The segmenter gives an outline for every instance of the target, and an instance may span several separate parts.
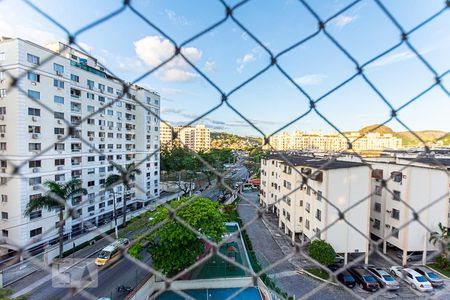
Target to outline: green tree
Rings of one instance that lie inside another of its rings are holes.
[[[141,174],[141,170],[137,167],[134,162],[127,165],[125,169],[119,167],[120,174],[110,174],[105,182],[105,187],[111,190],[114,186],[119,184],[123,184],[125,188],[125,192],[123,196],[123,205],[122,210],[123,214],[122,215],[123,219],[122,226],[125,226],[126,222],[126,217],[127,199],[129,191],[132,187],[132,185],[135,180],[136,175]]]
[[[430,235],[429,241],[434,245],[438,244],[438,248],[442,255],[445,259],[448,259],[448,253],[450,249],[449,229],[440,222],[439,221],[438,228],[439,226],[439,231],[432,232]]]
[[[13,298],[11,297],[14,293],[14,290],[7,288],[0,288],[0,300],[10,300],[14,299],[17,300],[24,300],[28,299],[28,295],[25,295]]]
[[[159,206],[156,211],[151,214],[150,221],[151,226],[163,221],[167,221],[163,225],[154,231],[148,238],[150,242],[149,250],[155,267],[166,274],[173,275],[194,264],[204,250],[204,241],[198,238],[196,234],[174,219],[171,219],[169,211],[165,206]],[[170,203],[172,208],[177,209],[176,216],[183,220],[193,228],[200,232],[209,239],[216,242],[221,240],[222,235],[225,231],[223,214],[219,209],[219,204],[207,198],[197,198],[188,203],[185,202],[192,199],[189,197],[184,197],[179,200],[175,200]]]
[[[322,240],[314,240],[309,244],[308,249],[309,255],[314,259],[323,265],[328,265],[334,263],[336,255],[336,253],[332,246],[328,243]]]
[[[60,183],[53,181],[46,181],[44,184],[49,190],[43,195],[37,198],[32,199],[27,205],[25,211],[25,215],[29,216],[32,212],[43,209],[52,210],[59,210],[59,215],[58,231],[59,235],[59,258],[62,258],[63,251],[64,231],[65,220],[64,217],[64,211],[67,201],[71,200],[74,196],[87,194],[87,190],[82,187],[82,181],[77,179],[73,179],[65,183]]]

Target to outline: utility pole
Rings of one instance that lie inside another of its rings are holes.
[[[115,238],[118,239],[118,230],[117,221],[116,204],[116,193],[113,188],[112,190],[111,188],[111,192],[113,193],[113,214],[115,230]]]

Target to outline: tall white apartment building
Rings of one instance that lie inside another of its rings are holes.
[[[407,256],[409,251],[419,251],[423,253],[423,260],[425,264],[427,252],[437,249],[429,242],[430,235],[428,230],[439,232],[438,225],[440,221],[444,226],[449,227],[449,182],[450,158],[409,158],[381,157],[369,159],[373,168],[372,177],[371,218],[370,232],[375,239],[383,238],[383,249],[386,254],[386,246],[393,246],[402,251],[403,264],[406,264]],[[416,211],[420,220],[427,228],[415,221],[412,209]],[[387,189],[383,188],[384,181]]]
[[[264,157],[261,162],[261,187],[260,204],[275,212],[279,218],[279,227],[294,241],[296,237],[309,239],[320,238],[331,244],[337,253],[343,253],[347,260],[347,253],[365,253],[367,258],[368,253],[369,221],[370,205],[369,201],[363,201],[357,205],[356,204],[370,194],[370,169],[366,164],[344,161],[330,161],[307,156],[288,155],[287,157],[293,168],[284,162],[281,156],[276,154]],[[339,218],[338,211],[334,206],[343,211],[354,205],[352,209],[345,213],[346,220],[360,231],[360,233]]]
[[[348,141],[352,143],[352,149],[356,151],[394,149],[399,149],[402,145],[401,139],[396,137],[389,133],[385,134],[382,134],[375,132],[368,133],[362,137],[359,132],[350,132],[345,134],[345,137],[338,134],[325,134],[319,131],[311,132],[296,131],[291,135],[286,132],[272,136],[269,141],[274,150],[282,151],[289,150],[299,150],[301,149],[317,151],[345,151],[348,147]],[[267,145],[265,145],[266,150],[271,148]]]
[[[71,199],[72,205],[83,203],[78,209],[79,217],[66,220],[64,232],[70,236],[81,234],[92,224],[99,226],[112,221],[113,209],[113,194],[105,191],[104,184],[108,175],[119,173],[108,161],[125,166],[134,162],[139,165],[142,175],[137,175],[134,186],[126,196],[122,185],[115,188],[118,213],[123,205],[123,198],[127,196],[127,210],[137,210],[159,196],[159,154],[149,156],[159,148],[159,113],[160,97],[157,93],[132,84],[125,94],[121,81],[110,74],[91,56],[60,43],[53,44],[46,48],[25,40],[2,38],[0,42],[0,125],[1,183],[0,190],[1,200],[0,209],[1,213],[0,228],[3,241],[8,245],[25,245],[31,241],[36,246],[46,242],[54,243],[57,233],[55,226],[58,220],[56,211],[35,211],[29,218],[23,214],[29,200],[45,193],[44,183],[48,180],[64,182],[74,178],[80,178],[89,194]],[[11,76],[21,77],[17,84],[20,89],[7,89],[11,83]],[[13,174],[14,166],[20,166],[17,176]],[[122,99],[109,106],[116,98],[123,95]],[[66,122],[74,129],[71,133]],[[90,146],[101,152],[95,152]]]
[[[204,124],[199,124],[193,127],[189,126],[185,127],[181,126],[175,126],[171,127],[165,123],[161,123],[161,130],[160,137],[161,147],[169,149],[174,146],[181,146],[186,147],[192,150],[197,152],[202,151],[209,151],[211,147],[211,135],[210,130]],[[172,129],[177,135],[177,139],[173,141]]]

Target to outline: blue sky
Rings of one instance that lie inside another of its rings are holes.
[[[127,9],[119,15],[79,35],[77,41],[115,74],[130,82],[171,55],[173,50],[169,41]],[[186,45],[182,52],[223,91],[227,93],[267,66],[271,57],[230,19],[218,27]],[[273,66],[266,72],[230,96],[229,103],[244,115],[267,135],[309,110],[308,99]],[[298,0],[252,0],[236,9],[234,16],[257,37],[272,53],[277,54],[316,31],[318,23]],[[184,125],[221,102],[221,95],[181,59],[175,59],[164,68],[143,79],[140,84],[159,91],[162,96],[162,119]],[[277,62],[313,99],[317,99],[355,73],[355,65],[321,32],[312,39],[281,56]],[[400,32],[373,1],[362,1],[327,23],[327,31],[362,64],[400,42]],[[181,43],[224,17],[224,7],[219,1],[209,0],[143,0],[132,2],[133,7],[150,20],[174,40]],[[434,83],[433,74],[403,45],[365,67],[365,74],[394,107],[399,107]],[[390,110],[359,76],[318,103],[316,108],[341,131],[356,130],[366,125],[383,122],[389,118]],[[17,36],[43,44],[55,39],[66,40],[66,34],[21,1],[5,0],[0,2],[0,35]],[[72,32],[119,8],[122,1],[103,0],[95,1],[42,1],[32,2]],[[450,69],[450,8],[411,36],[409,40],[440,74]],[[413,130],[437,129],[449,131],[450,99],[439,87],[435,88],[399,113],[399,118]],[[443,0],[393,0],[383,2],[403,27],[408,31],[444,7]],[[228,107],[224,105],[200,121],[214,129],[255,136],[260,135]],[[320,129],[328,133],[335,130],[313,112],[285,129],[286,131]],[[309,4],[322,19],[327,19],[352,1],[330,0],[316,1],[310,0]],[[398,131],[407,130],[395,121],[386,124]],[[449,75],[442,81],[450,91]],[[230,6],[238,2],[229,0]]]

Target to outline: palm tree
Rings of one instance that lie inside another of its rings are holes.
[[[438,225],[440,232],[435,231],[430,234],[429,242],[430,241],[435,246],[437,242],[443,256],[446,258],[448,257],[448,251],[450,247],[449,241],[449,235],[450,233],[448,228],[444,226],[440,221]]]
[[[62,259],[63,249],[64,227],[65,222],[64,215],[64,211],[67,201],[71,200],[73,196],[81,194],[86,196],[87,192],[86,188],[82,188],[82,181],[78,179],[73,179],[65,183],[59,183],[55,181],[46,181],[44,184],[49,190],[43,195],[30,201],[27,205],[25,211],[25,215],[28,216],[34,211],[43,209],[52,210],[59,210],[59,222],[58,226],[59,238],[59,258]]]
[[[125,226],[126,220],[126,215],[127,195],[132,183],[135,179],[135,176],[141,174],[141,170],[136,167],[135,163],[130,163],[132,164],[127,165],[125,171],[120,168],[121,174],[113,174],[109,175],[105,183],[105,186],[110,189],[116,185],[123,184],[125,188],[125,191],[123,199],[123,206],[122,210],[123,214],[123,221],[122,226]],[[115,203],[115,198],[114,201]]]

